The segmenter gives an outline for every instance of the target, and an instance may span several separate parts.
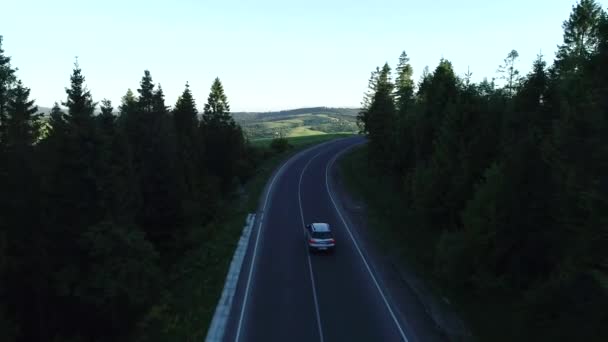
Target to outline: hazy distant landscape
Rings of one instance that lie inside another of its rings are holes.
[[[240,124],[248,138],[252,140],[261,139],[266,139],[282,135],[288,137],[305,136],[323,134],[346,133],[354,133],[358,132],[356,120],[356,116],[359,110],[354,108],[341,108],[313,107],[282,111],[270,112],[236,112],[232,114],[236,122]]]

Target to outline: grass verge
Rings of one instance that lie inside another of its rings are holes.
[[[302,136],[292,137],[287,137],[287,138],[292,146],[297,149],[303,147],[309,146],[315,144],[334,139],[348,137],[355,135],[352,133],[339,133],[325,134],[321,133],[323,134],[318,134]],[[251,143],[254,147],[268,148],[272,140],[271,138],[265,138],[261,139],[252,140]]]
[[[288,138],[292,148],[282,153],[274,155],[260,164],[255,174],[244,187],[244,194],[224,205],[226,209],[212,225],[198,228],[194,235],[201,237],[200,247],[188,252],[175,268],[170,277],[170,284],[164,291],[157,305],[152,307],[140,324],[135,335],[131,340],[140,341],[202,341],[205,337],[221,293],[232,257],[243,228],[247,214],[256,211],[261,194],[267,181],[275,169],[281,162],[302,149],[330,140],[351,136],[353,134],[325,134],[321,135]],[[257,141],[255,146],[267,149],[270,143],[269,139],[265,141]]]

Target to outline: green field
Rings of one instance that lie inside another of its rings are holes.
[[[348,137],[356,135],[352,133],[336,133],[330,134],[320,133],[322,134],[304,135],[293,137],[288,137],[289,144],[294,148],[298,149],[327,141],[334,139]],[[272,140],[271,138],[263,138],[250,141],[252,145],[258,147],[264,147],[268,148]]]
[[[325,134],[346,133],[354,134],[359,131],[356,121],[355,110],[348,109],[314,108],[282,112],[258,113],[234,113],[235,120],[240,124],[244,131],[246,136],[252,141],[260,139],[268,139],[279,136],[292,137],[319,135]]]

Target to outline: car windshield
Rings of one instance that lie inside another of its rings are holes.
[[[332,238],[331,232],[313,232],[312,235],[313,238],[318,239],[328,239]]]

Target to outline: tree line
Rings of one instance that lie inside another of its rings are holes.
[[[161,84],[155,85],[149,71],[145,71],[136,94],[129,89],[116,109],[109,100],[101,100],[99,114],[94,114],[97,104],[85,84],[85,78],[77,61],[74,66],[63,107],[56,103],[48,115],[39,113],[27,87],[18,79],[10,58],[3,52],[0,35],[0,217],[0,329],[3,341],[96,341],[125,339],[146,310],[158,299],[164,272],[182,255],[200,242],[190,236],[193,226],[204,226],[213,221],[234,192],[253,172],[256,160],[239,127],[231,117],[229,103],[220,80],[215,78],[201,116],[188,84],[174,106],[167,107]]]
[[[523,340],[575,340],[596,341],[608,339],[608,155],[608,16],[595,0],[580,0],[573,8],[569,18],[563,24],[563,39],[552,65],[548,66],[543,55],[538,55],[529,73],[521,77],[517,69],[518,53],[512,49],[498,70],[505,86],[498,86],[494,79],[473,83],[470,72],[457,77],[449,60],[442,59],[432,73],[427,67],[417,85],[412,78],[413,71],[406,53],[402,53],[394,72],[388,64],[373,71],[358,119],[362,130],[367,136],[370,167],[390,176],[406,206],[409,220],[395,230],[406,230],[412,225],[435,234],[427,266],[444,282],[473,294],[512,294],[517,302],[518,324],[512,327],[514,335]]]

